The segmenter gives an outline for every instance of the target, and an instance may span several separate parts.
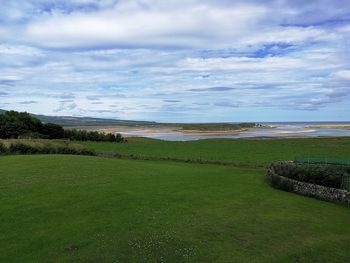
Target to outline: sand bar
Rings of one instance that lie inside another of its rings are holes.
[[[306,129],[302,130],[274,130],[270,132],[280,134],[297,133],[309,133],[316,132],[316,130],[312,129]]]

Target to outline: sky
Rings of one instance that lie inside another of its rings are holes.
[[[82,116],[166,122],[225,122],[266,121],[350,121],[350,1],[345,0],[121,0],[0,0],[0,108],[50,115],[67,116]]]

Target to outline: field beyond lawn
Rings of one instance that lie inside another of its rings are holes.
[[[226,163],[230,163],[245,166],[261,166],[270,164],[272,162],[278,161],[293,160],[295,156],[324,157],[337,157],[350,158],[350,137],[340,137],[338,138],[298,138],[288,139],[284,138],[270,139],[216,139],[180,142],[178,141],[165,141],[141,138],[128,138],[128,143],[120,144],[115,143],[93,142],[82,142],[83,146],[101,151],[115,152],[123,156],[131,156],[145,158],[172,158],[182,160],[216,161]]]
[[[0,156],[0,262],[277,262],[350,262],[350,209],[341,206],[273,189],[264,181],[264,170],[235,168],[215,165],[184,164],[176,162],[121,160],[82,156],[42,155],[22,156]],[[344,154],[344,150],[339,142],[338,155]],[[132,142],[117,147],[126,147],[138,142]],[[264,163],[272,157],[258,159]],[[185,154],[192,152],[185,149]]]

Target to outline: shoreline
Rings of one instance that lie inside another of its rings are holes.
[[[322,125],[314,125],[308,126],[308,128],[312,128],[325,129],[350,129],[350,124],[326,124]]]
[[[277,134],[282,134],[297,133],[297,134],[302,133],[310,133],[317,132],[317,130],[311,129],[305,129],[301,130],[275,130],[270,132]]]
[[[141,137],[145,135],[162,135],[195,136],[213,136],[218,135],[216,136],[227,135],[231,135],[250,134],[254,135],[259,133],[256,131],[252,131],[248,130],[226,131],[212,131],[208,132],[194,131],[184,131],[180,130],[176,131],[170,131],[165,132],[157,131],[138,131],[141,133],[139,134],[136,132],[129,132],[125,133],[125,135],[130,136],[141,136]],[[309,129],[306,129],[302,130],[275,130],[271,131],[271,133],[276,134],[293,134],[312,133],[317,131],[315,130]]]
[[[291,129],[287,126],[277,126],[273,125],[253,128],[244,128],[237,130],[215,130],[211,131],[191,130],[185,130],[178,126],[117,126],[113,125],[105,126],[75,126],[65,127],[68,129],[78,129],[90,131],[96,131],[106,133],[120,133],[124,137],[128,138],[133,137],[156,138],[161,138],[167,140],[196,140],[212,138],[292,138],[294,137],[299,138],[322,137],[329,135],[330,137],[341,136],[345,137],[350,136],[350,125],[338,124],[317,125],[327,128],[328,127],[334,131],[324,131],[320,128],[316,128],[316,125],[311,125],[307,126],[305,125]],[[344,129],[344,127],[349,127],[349,129]]]

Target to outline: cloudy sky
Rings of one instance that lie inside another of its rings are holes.
[[[121,0],[0,0],[0,108],[52,115],[63,115],[109,117],[122,119],[149,120],[168,122],[273,121],[314,120],[350,120],[350,1],[344,0]]]

